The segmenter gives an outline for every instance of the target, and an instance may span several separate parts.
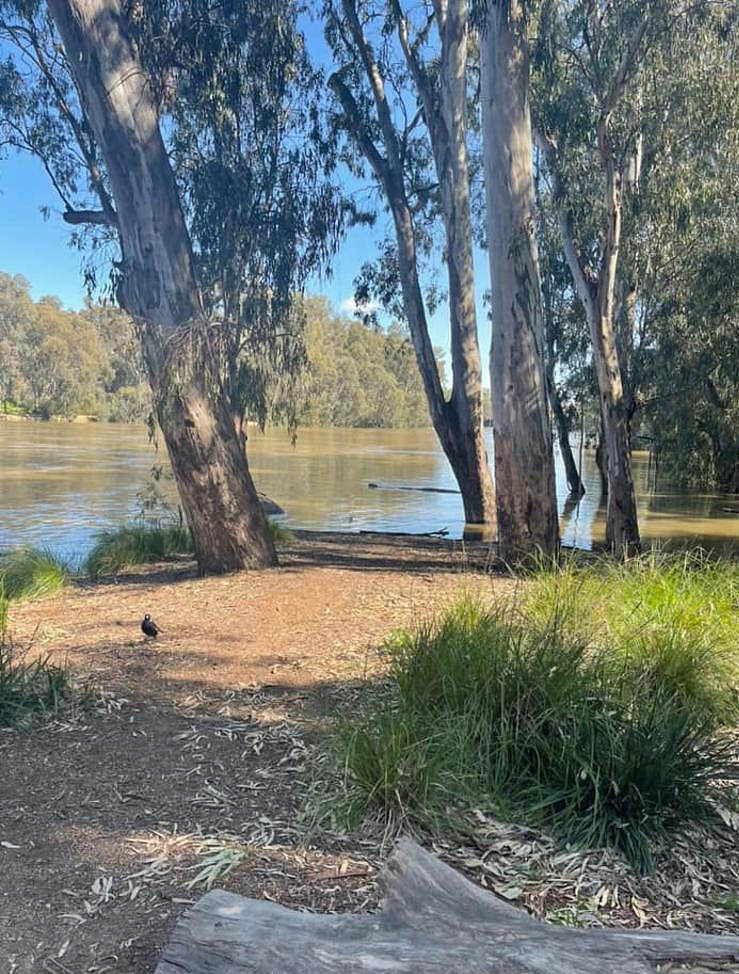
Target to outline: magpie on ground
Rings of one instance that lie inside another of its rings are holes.
[[[141,624],[141,631],[148,637],[155,639],[160,632],[161,631],[148,613],[146,613]]]

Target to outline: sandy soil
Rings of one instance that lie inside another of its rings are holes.
[[[105,974],[150,974],[178,917],[201,893],[209,864],[232,865],[216,884],[252,897],[266,897],[295,908],[325,911],[368,910],[377,905],[376,872],[385,852],[377,833],[345,836],[309,830],[304,811],[315,773],[311,750],[329,717],[352,709],[365,680],[382,674],[381,643],[394,628],[427,618],[464,589],[485,599],[518,583],[489,573],[487,546],[418,539],[313,534],[301,538],[283,552],[281,569],[203,580],[186,561],[135,572],[106,583],[76,587],[52,598],[12,608],[11,626],[16,642],[69,663],[80,680],[90,680],[92,704],[30,730],[0,731],[0,974]],[[564,849],[549,836],[477,813],[466,845],[437,840],[436,851],[485,887],[555,922],[577,925],[672,927],[739,934],[739,816],[732,812],[717,827],[688,829],[670,837],[653,877],[639,877],[612,852]],[[148,611],[164,631],[154,643],[145,641],[138,626]]]
[[[151,971],[178,916],[203,890],[188,886],[211,855],[234,845],[249,852],[217,885],[294,906],[322,910],[368,909],[374,902],[375,842],[307,842],[302,813],[307,784],[306,753],[318,721],[351,702],[357,682],[381,668],[377,649],[392,629],[424,618],[465,587],[486,597],[494,587],[512,584],[475,570],[486,562],[486,547],[396,538],[314,536],[285,550],[280,570],[200,580],[189,563],[128,574],[112,582],[73,588],[55,597],[13,608],[11,626],[15,641],[69,662],[76,674],[95,685],[95,706],[31,731],[0,731],[0,974],[20,974],[40,970],[64,974]],[[138,626],[148,611],[163,630],[156,642],[144,641]]]

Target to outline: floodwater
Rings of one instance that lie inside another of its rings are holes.
[[[456,488],[450,470],[431,430],[319,429],[301,429],[294,447],[284,429],[249,434],[250,463],[258,488],[285,508],[288,526],[318,529],[428,532],[447,529],[451,537],[460,537],[465,529],[459,495],[396,489],[402,487]],[[141,508],[137,495],[149,478],[153,465],[162,463],[163,451],[156,452],[144,427],[115,424],[0,421],[0,549],[22,545],[44,545],[74,560],[83,558],[97,530],[135,518]],[[739,510],[737,495],[683,493],[661,482],[658,490],[647,491],[648,466],[646,453],[633,456],[641,529],[645,542],[690,544],[739,552],[739,515],[724,509]],[[566,504],[566,487],[560,462],[556,463],[563,543],[587,548],[604,537],[604,510],[601,502],[599,477],[592,452],[583,451],[583,477],[587,492],[579,505],[572,509]],[[171,483],[164,486],[176,505]]]

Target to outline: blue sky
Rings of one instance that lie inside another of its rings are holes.
[[[12,153],[0,161],[0,271],[23,275],[30,283],[35,299],[47,294],[57,295],[67,307],[78,309],[85,300],[80,253],[69,246],[70,230],[61,218],[61,206],[40,163],[28,156]],[[337,309],[347,310],[353,294],[353,281],[361,266],[374,252],[377,240],[387,231],[387,219],[381,217],[376,228],[356,228],[348,232],[334,260],[331,277],[313,280],[308,288],[311,292],[325,295]],[[476,283],[481,350],[486,375],[489,349],[490,329],[481,298],[489,279],[486,254],[479,252],[476,256]],[[318,24],[304,23],[311,50],[317,60],[330,69],[329,56]],[[446,306],[441,306],[430,320],[433,343],[448,350],[448,323]],[[47,218],[43,211],[47,206],[51,210]]]

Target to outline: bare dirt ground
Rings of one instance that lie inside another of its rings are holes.
[[[374,901],[373,870],[374,843],[353,843],[353,854],[330,842],[307,847],[300,820],[306,785],[306,751],[316,721],[350,699],[356,683],[379,667],[378,648],[392,629],[428,616],[464,586],[485,595],[496,582],[473,571],[459,544],[353,537],[350,541],[317,537],[283,551],[281,569],[200,580],[187,563],[128,574],[108,583],[75,587],[55,597],[14,608],[10,621],[15,640],[69,663],[80,679],[90,679],[101,694],[94,708],[29,731],[0,732],[0,973],[50,970],[61,973],[150,972],[177,917],[203,889],[187,887],[208,855],[229,844],[252,850],[220,884],[247,895],[273,898],[288,905],[323,910],[367,908]],[[144,612],[150,612],[163,631],[160,638],[148,644],[138,628]]]
[[[311,782],[310,751],[329,717],[352,708],[363,680],[382,671],[380,644],[394,628],[427,618],[464,589],[485,599],[517,583],[485,572],[487,548],[431,540],[315,535],[287,547],[278,570],[200,580],[189,563],[154,567],[105,583],[76,587],[46,600],[14,607],[10,624],[16,641],[69,662],[75,673],[95,685],[94,705],[30,730],[0,731],[0,974],[150,973],[179,915],[203,892],[202,870],[215,860],[234,866],[216,884],[253,897],[266,897],[295,908],[325,911],[371,909],[377,903],[376,870],[386,851],[377,835],[307,834],[304,809]],[[639,878],[611,854],[563,850],[547,837],[478,813],[475,836],[465,848],[438,843],[435,850],[496,893],[561,923],[665,926],[678,925],[724,933],[739,931],[739,858],[732,826],[678,836],[653,879]],[[148,611],[164,631],[154,643],[145,642],[138,627]]]

